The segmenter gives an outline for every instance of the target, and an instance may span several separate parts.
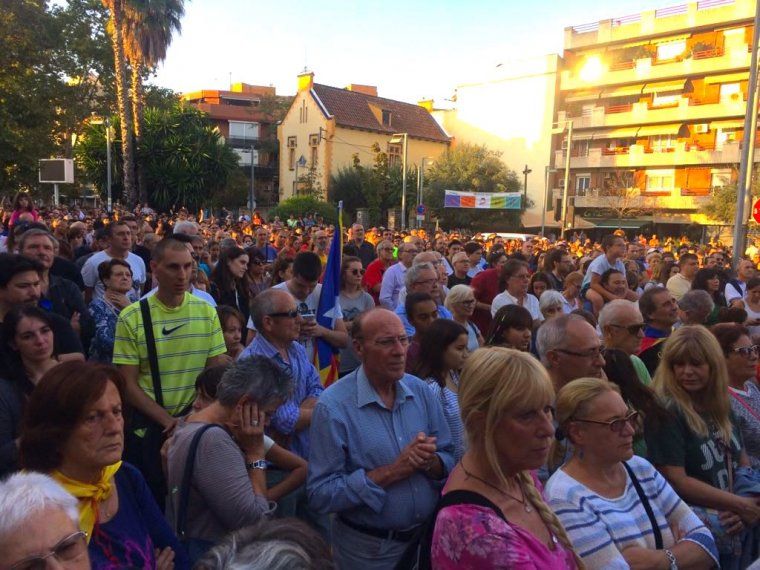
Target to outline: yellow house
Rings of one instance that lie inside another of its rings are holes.
[[[295,196],[304,185],[304,176],[313,177],[313,186],[320,189],[324,198],[327,194],[331,175],[335,175],[342,168],[351,166],[356,154],[363,165],[372,165],[375,157],[372,147],[377,144],[382,151],[388,153],[391,164],[401,164],[405,137],[408,168],[417,168],[424,158],[431,162],[448,148],[450,139],[424,106],[378,97],[376,87],[354,84],[344,89],[313,83],[314,72],[304,72],[298,76],[298,91],[290,108],[278,128],[278,138],[280,146],[280,200]],[[413,189],[409,189],[409,195],[413,195]]]

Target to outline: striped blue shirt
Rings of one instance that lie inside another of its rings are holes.
[[[633,546],[656,549],[652,525],[644,507],[626,471],[626,490],[621,496],[614,498],[601,497],[571,477],[561,468],[552,475],[545,487],[545,498],[564,526],[577,552],[588,568],[625,569],[630,568],[621,553],[624,549]],[[713,537],[686,503],[682,501],[661,474],[647,460],[634,455],[628,462],[648,499],[662,536],[664,548],[672,548],[676,542],[671,528],[677,528],[683,538],[699,545],[718,563],[718,554]]]
[[[465,429],[461,417],[457,394],[445,386],[442,389],[433,376],[425,379],[434,395],[436,400],[440,402],[442,406],[444,415],[449,428],[454,446],[454,456],[456,463],[460,460],[466,449],[466,442]],[[455,372],[451,372],[455,383],[458,387],[459,381],[459,377]]]

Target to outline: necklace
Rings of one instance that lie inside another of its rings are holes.
[[[460,464],[467,477],[475,479],[490,487],[503,495],[514,500],[522,505],[526,513],[532,512],[532,508],[527,500],[523,490],[523,496],[522,500],[516,496],[500,488],[486,480],[470,472],[466,468],[461,460]]]

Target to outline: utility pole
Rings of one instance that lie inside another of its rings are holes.
[[[255,192],[254,179],[255,181],[255,148],[253,143],[250,148],[251,151],[250,186],[249,204],[250,208],[251,220],[253,219],[253,213],[256,207]]]
[[[523,169],[522,173],[524,176],[524,195],[523,207],[524,209],[527,205],[527,188],[528,174],[532,173],[532,171],[528,166],[526,163],[524,170]]]
[[[113,213],[112,202],[112,166],[111,145],[110,122],[110,118],[106,116],[105,121],[106,149],[107,153],[107,212],[109,215]]]
[[[570,157],[571,158],[572,143],[573,121],[571,120],[566,122],[567,126],[567,139],[565,163],[564,181],[564,185],[562,197],[561,222],[560,236],[564,238],[564,233],[567,228],[567,211],[568,207],[569,185]]]
[[[746,249],[747,225],[746,203],[751,197],[751,182],[754,159],[754,150],[756,134],[758,89],[757,80],[759,25],[760,27],[760,2],[757,1],[754,22],[751,63],[748,85],[748,93],[744,124],[744,129],[739,176],[737,182],[737,191],[736,214],[734,225],[734,230],[732,264],[735,271]]]

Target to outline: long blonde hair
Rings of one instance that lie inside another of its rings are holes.
[[[543,407],[554,400],[554,389],[547,372],[532,355],[515,350],[499,347],[479,348],[469,356],[462,370],[458,395],[460,410],[470,447],[482,448],[488,464],[501,485],[508,487],[509,483],[502,469],[493,435],[506,412],[518,413]],[[531,474],[527,471],[521,471],[517,478],[527,498],[534,506],[545,524],[564,546],[574,552],[574,548],[560,521],[544,501],[535,485]],[[576,553],[576,564],[582,569],[582,563]]]
[[[679,328],[665,341],[660,362],[654,377],[654,387],[657,394],[663,401],[676,407],[683,415],[688,426],[693,432],[702,437],[709,437],[709,428],[702,416],[696,410],[691,396],[676,380],[673,365],[686,362],[707,363],[709,367],[709,380],[701,403],[704,407],[704,413],[718,429],[719,434],[726,444],[730,444],[732,433],[732,426],[730,418],[730,404],[728,392],[728,373],[724,355],[717,340],[707,329],[700,325],[687,325]]]

